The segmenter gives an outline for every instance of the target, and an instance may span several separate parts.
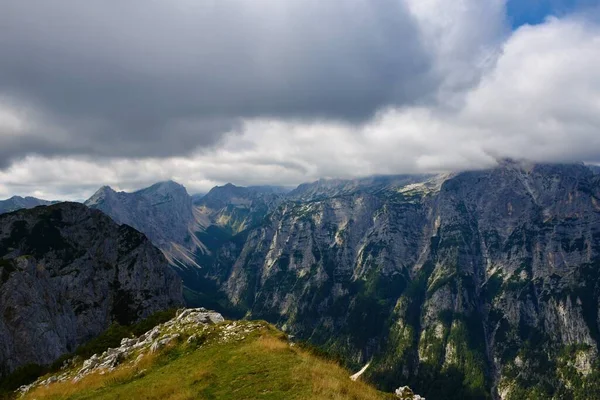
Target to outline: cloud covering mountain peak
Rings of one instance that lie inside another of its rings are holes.
[[[395,0],[333,2],[295,1],[258,3],[242,0],[194,3],[183,0],[142,2],[134,1],[116,6],[94,0],[85,4],[71,0],[25,3],[9,0],[0,19],[0,33],[11,40],[0,41],[0,130],[0,195],[16,193],[44,197],[86,198],[101,183],[129,191],[159,180],[176,179],[196,193],[230,181],[245,185],[293,185],[324,177],[356,177],[374,174],[435,172],[486,166],[503,157],[530,158],[535,161],[600,161],[599,125],[600,33],[596,9],[577,10],[533,24],[512,28],[504,0],[458,2]]]

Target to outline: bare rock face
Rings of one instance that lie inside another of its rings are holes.
[[[285,192],[284,188],[267,186],[247,187],[241,187],[230,184],[214,187],[204,196],[194,202],[196,214],[199,218],[200,225],[206,228],[212,225],[220,227],[228,234],[236,234],[260,224],[268,212],[272,211],[284,200]]]
[[[213,266],[205,270],[233,304],[247,312],[248,317],[269,319],[299,338],[305,338],[340,355],[355,368],[372,361],[365,375],[388,391],[402,381],[429,398],[448,398],[448,387],[459,398],[480,398],[491,395],[506,398],[525,398],[537,392],[549,397],[576,394],[583,386],[592,384],[598,371],[600,280],[600,177],[586,166],[530,164],[506,160],[497,168],[428,179],[422,183],[390,181],[389,185],[361,186],[360,182],[329,182],[290,193],[301,198],[306,193],[308,201],[284,201],[259,227],[247,233],[243,239],[222,247]]]
[[[155,245],[163,247],[173,243],[183,244],[188,236],[188,227],[193,218],[191,198],[184,187],[172,181],[158,183],[149,187],[132,193],[118,192],[106,186],[101,188],[89,199],[85,203],[88,207],[101,210],[120,224],[127,224],[146,234]]]
[[[61,203],[56,205],[21,211],[0,216],[0,367],[3,374],[27,363],[47,364],[107,329],[112,322],[130,323],[147,316],[156,311],[182,305],[182,288],[180,279],[170,269],[164,256],[143,234],[126,225],[118,225],[103,213],[76,203]]]
[[[197,276],[195,269],[204,267],[206,257],[211,258],[215,243],[221,243],[239,232],[256,226],[261,223],[266,214],[279,204],[283,196],[283,189],[276,187],[240,187],[229,184],[214,188],[207,194],[194,201],[183,186],[173,181],[166,181],[132,193],[117,192],[105,185],[84,203],[91,208],[101,210],[120,224],[127,224],[145,233],[154,244],[161,249],[169,262],[187,282],[189,276]],[[194,287],[192,281],[189,286]]]

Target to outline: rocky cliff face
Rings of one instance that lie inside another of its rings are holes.
[[[211,307],[234,310],[253,318],[265,318],[300,338],[306,339],[342,357],[355,369],[371,361],[364,375],[388,391],[402,381],[429,398],[482,398],[490,397],[513,398],[584,398],[592,388],[600,389],[600,367],[598,363],[600,284],[600,174],[585,165],[540,165],[507,161],[493,169],[442,176],[402,176],[344,180],[329,180],[303,185],[262,210],[252,224],[235,225],[229,221],[243,221],[252,202],[228,185],[202,198],[196,207],[206,207],[195,235],[204,245],[193,253],[197,268],[182,274],[187,286],[200,295],[200,304],[218,299]]]
[[[157,245],[164,246],[173,242],[184,243],[188,235],[188,224],[193,220],[192,201],[184,187],[172,181],[156,183],[152,186],[132,193],[118,192],[106,186],[101,188],[89,199],[85,203],[88,207],[98,209],[110,216],[119,224],[127,224],[143,232]]]
[[[120,224],[127,224],[145,233],[163,252],[171,264],[184,274],[195,274],[194,268],[200,268],[199,259],[212,256],[211,249],[215,248],[215,243],[219,243],[244,230],[259,224],[268,212],[278,205],[282,198],[282,189],[275,187],[240,187],[230,184],[212,189],[209,193],[194,200],[182,185],[169,180],[132,193],[117,192],[109,187],[100,188],[85,204],[91,208],[99,209],[111,217]]]
[[[228,300],[221,298],[215,301],[216,288],[212,282],[206,279],[203,270],[207,265],[212,265],[216,258],[216,251],[238,233],[261,224],[264,217],[283,200],[284,189],[276,187],[240,187],[230,184],[213,188],[209,193],[194,200],[181,185],[171,181],[159,183],[133,193],[117,192],[108,187],[103,187],[84,203],[92,208],[101,210],[120,224],[128,224],[145,233],[162,251],[171,265],[184,280],[186,299],[190,305],[213,306]],[[203,296],[208,290],[209,296]]]
[[[14,196],[9,199],[0,201],[0,214],[14,211],[22,209],[28,209],[36,207],[42,205],[47,205],[56,204],[58,201],[49,201],[36,198],[32,197],[26,197]]]
[[[385,185],[375,190],[354,190],[345,195],[311,197],[311,202],[284,202],[260,227],[247,233],[243,241],[224,246],[212,267],[206,269],[234,305],[246,310],[250,317],[270,319],[299,337],[306,338],[342,356],[356,367],[371,360],[366,376],[385,387],[404,381],[429,398],[447,398],[448,387],[460,398],[484,398],[491,395],[518,399],[539,393],[543,396],[576,395],[582,387],[595,384],[598,376],[597,357],[599,338],[600,178],[583,165],[535,165],[507,162],[495,169],[465,173],[402,186]]]
[[[242,187],[229,184],[215,187],[206,195],[194,202],[196,212],[203,227],[218,226],[231,235],[236,234],[260,224],[266,215],[280,204],[284,198],[284,194],[280,188],[274,187]]]
[[[56,205],[0,215],[0,372],[6,373],[25,363],[47,364],[102,332],[113,322],[130,323],[159,310],[182,304],[181,281],[169,268],[164,256],[143,234],[126,225],[119,226],[106,215],[76,203],[61,203]]]
[[[127,224],[146,234],[151,241],[161,249],[172,265],[194,265],[192,255],[200,245],[196,239],[194,233],[196,227],[191,198],[183,186],[172,181],[168,181],[155,184],[149,187],[132,193],[118,192],[107,186],[101,188],[89,199],[85,203],[88,207],[101,210],[120,224]]]

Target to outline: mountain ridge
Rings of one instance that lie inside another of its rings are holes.
[[[103,331],[113,322],[124,324],[136,321],[156,311],[180,305],[182,301],[181,281],[169,268],[167,262],[159,250],[150,243],[146,236],[127,225],[118,225],[103,213],[78,203],[59,203],[0,215],[0,365],[2,375],[28,363],[48,364]]]
[[[380,392],[364,382],[350,379],[350,372],[313,351],[305,345],[293,341],[280,331],[263,321],[226,321],[220,314],[200,308],[178,310],[174,318],[156,326],[140,336],[123,338],[120,344],[84,360],[73,359],[68,361],[65,368],[56,373],[44,376],[33,383],[19,388],[19,394],[23,399],[90,398],[100,399],[131,398],[162,399],[167,398],[196,398],[229,399],[233,396],[248,399],[316,399],[347,398],[368,400],[401,398],[408,400],[423,400],[404,386],[397,390],[403,396]]]
[[[34,197],[28,196],[24,197],[18,196],[12,196],[11,198],[4,200],[0,200],[0,214],[16,211],[22,209],[27,209],[36,207],[42,205],[50,205],[58,203],[60,201],[52,201],[40,199]]]

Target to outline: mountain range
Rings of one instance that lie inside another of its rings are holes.
[[[58,201],[52,201],[44,200],[33,197],[26,197],[14,196],[10,198],[5,200],[0,200],[0,214],[15,211],[21,209],[28,209],[43,205],[49,205],[58,203]]]
[[[193,202],[184,190],[171,191],[175,204],[186,205],[185,219],[166,218],[181,224],[169,224],[169,244],[156,241],[183,279],[188,303],[203,303],[232,315],[266,319],[299,338],[306,339],[341,358],[354,369],[370,362],[364,376],[386,390],[403,381],[425,396],[437,398],[451,385],[458,398],[517,398],[539,392],[548,396],[564,393],[571,395],[598,381],[598,345],[600,341],[598,269],[600,265],[600,177],[597,169],[580,164],[539,164],[506,160],[494,169],[442,175],[376,177],[352,180],[324,180],[302,185],[287,193],[229,186],[217,187]],[[99,208],[116,219],[130,210],[128,200],[108,208],[93,203],[94,196],[85,204]],[[153,211],[147,211],[148,222],[141,218],[131,224],[152,237],[144,225],[154,220]],[[145,197],[150,189],[122,196]],[[170,234],[174,232],[187,232],[187,237]],[[146,204],[160,204],[156,198]]]
[[[183,186],[169,180],[132,193],[118,192],[104,186],[84,204],[103,212],[119,224],[142,231],[161,252],[182,281],[186,304],[213,308],[227,316],[267,320],[299,340],[308,341],[355,370],[367,366],[362,377],[388,392],[403,383],[428,398],[516,399],[529,398],[595,398],[589,393],[600,393],[600,275],[600,176],[598,168],[577,164],[541,164],[505,160],[492,169],[437,175],[382,176],[348,180],[320,180],[291,190],[269,187],[240,187],[229,184],[216,187],[203,196],[190,196]]]

